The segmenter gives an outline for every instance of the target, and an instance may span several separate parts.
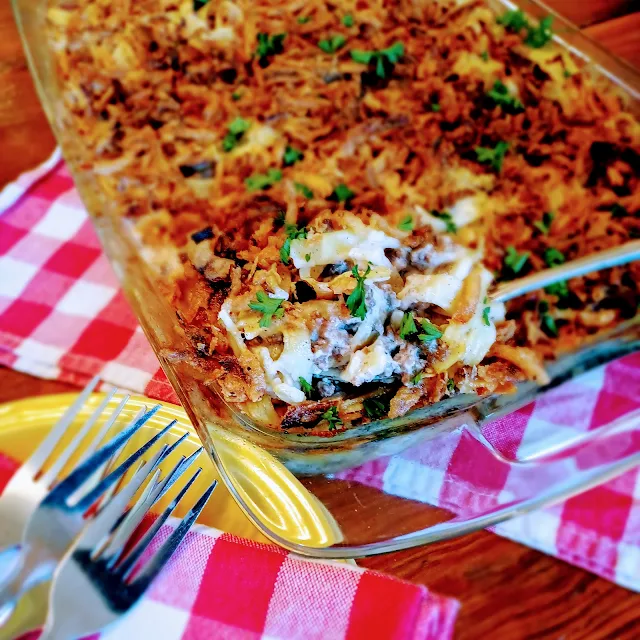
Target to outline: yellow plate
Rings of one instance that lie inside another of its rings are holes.
[[[68,393],[35,397],[0,405],[0,452],[19,462],[24,462],[44,438],[53,425],[76,398],[77,394]],[[266,542],[266,538],[255,528],[238,507],[222,482],[220,482],[209,503],[200,516],[198,522],[220,530],[257,541]],[[177,420],[176,426],[168,436],[170,441],[186,430],[192,433],[174,454],[187,456],[200,445],[199,441],[189,420],[182,408],[168,403],[157,403],[162,405],[160,409],[137,435],[139,441],[148,440],[151,431],[157,431],[172,420]],[[207,455],[203,453],[192,468],[202,467],[203,471],[195,484],[202,490],[213,478],[219,479],[217,472]],[[142,406],[151,406],[157,402],[133,395],[114,427],[124,426]],[[87,418],[103,398],[104,394],[97,393],[92,396],[79,413],[67,437],[61,438],[60,447],[64,446],[75,429]],[[71,462],[82,455],[82,444]],[[187,496],[196,496],[195,486]],[[114,399],[108,408],[117,406]],[[165,502],[158,507],[164,507]]]

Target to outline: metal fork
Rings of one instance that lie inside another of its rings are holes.
[[[122,551],[137,527],[136,519],[129,521],[121,515],[133,494],[125,489],[116,495],[86,527],[74,545],[65,556],[55,573],[49,600],[49,609],[45,626],[39,640],[69,640],[98,632],[121,618],[138,602],[145,591],[173,554],[207,503],[217,483],[210,484],[168,538],[135,574],[142,556],[159,530],[182,499],[202,470],[198,469],[145,534],[126,554]],[[146,513],[151,503],[150,495],[161,485],[158,471],[129,513]],[[178,474],[184,459],[167,476]],[[105,544],[107,535],[111,539]]]
[[[28,590],[44,580],[49,579],[56,564],[64,554],[82,528],[84,515],[148,450],[174,426],[175,420],[153,436],[116,468],[101,479],[95,471],[104,466],[159,409],[158,405],[150,410],[137,415],[120,433],[100,449],[82,462],[69,476],[60,482],[39,502],[26,521],[20,544],[20,553],[11,573],[0,585],[0,623],[7,620],[18,598]],[[25,484],[17,485],[18,489],[25,486],[35,495],[39,496],[47,488],[61,468],[60,459],[71,455],[68,447],[44,478],[35,481],[27,474]],[[12,505],[19,509],[21,495],[19,490],[14,489],[9,495],[4,519],[9,519],[14,516],[10,509]],[[154,457],[155,465],[172,452],[189,434],[185,434],[172,445],[161,449]],[[72,443],[74,448],[86,432],[85,424]],[[73,406],[73,416],[79,408],[77,401]],[[115,411],[119,413],[124,405],[124,400]],[[41,466],[42,460],[36,455],[36,462]],[[100,440],[99,433],[93,443]],[[86,396],[85,391],[81,396],[83,400]],[[103,409],[104,401],[99,408]],[[107,422],[112,422],[111,416]]]

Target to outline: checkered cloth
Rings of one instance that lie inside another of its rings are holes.
[[[443,640],[451,638],[458,605],[457,601],[433,594],[424,587],[410,584],[379,573],[344,564],[307,560],[294,556],[275,546],[256,543],[201,526],[196,525],[137,607],[116,626],[98,637],[110,640],[148,638],[159,640],[212,640],[217,638],[251,640],[334,640],[381,639]],[[11,460],[0,455],[0,492],[18,465]],[[170,534],[173,525],[167,524],[160,529],[149,550],[154,552]]]
[[[100,248],[67,171],[62,165],[32,188],[26,196],[0,217],[0,362],[28,373],[82,383],[99,372],[106,381],[165,399],[175,398],[121,293]],[[604,485],[570,499],[560,505],[499,525],[494,531],[561,558],[635,590],[640,590],[640,482],[635,469]],[[462,431],[441,437],[436,444],[364,465],[340,475],[404,497],[446,507],[456,512],[491,508],[511,495],[521,495],[522,474],[515,474],[506,466],[497,466],[486,449]],[[640,356],[633,355],[593,371],[546,394],[533,404],[486,427],[485,432],[505,453],[524,455],[542,441],[560,442],[603,424],[640,406]]]

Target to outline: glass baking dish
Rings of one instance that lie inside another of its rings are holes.
[[[117,215],[111,215],[109,198],[99,190],[92,174],[81,166],[81,138],[68,126],[45,33],[46,1],[11,0],[34,80],[47,116],[104,247],[145,332],[200,437],[243,510],[266,535],[286,547],[304,554],[327,557],[352,557],[389,551],[446,538],[493,524],[572,495],[625,470],[640,461],[632,436],[639,418],[634,414],[573,442],[533,443],[526,459],[506,458],[483,431],[484,425],[515,410],[572,377],[638,349],[640,345],[640,317],[633,318],[607,334],[548,365],[551,382],[545,387],[523,382],[515,394],[489,397],[457,396],[396,418],[375,421],[326,438],[266,431],[229,406],[210,387],[205,386],[183,356],[192,350],[173,313],[156,288],[157,274],[148,266],[128,226]],[[516,486],[527,487],[491,504],[456,516],[424,506],[429,496],[398,497],[392,502],[379,488],[363,487],[356,472],[343,471],[410,449],[420,455],[430,448],[443,446],[440,439],[462,434],[490,453],[486,463],[497,467],[487,477],[506,465],[511,475],[524,477]],[[536,19],[553,13],[555,40],[592,69],[615,84],[637,112],[640,105],[640,74],[581,34],[575,27],[539,2],[495,2],[488,3],[496,10],[518,7]],[[256,474],[271,475],[274,491],[257,495],[250,479]]]

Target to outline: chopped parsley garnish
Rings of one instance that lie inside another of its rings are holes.
[[[564,79],[565,78],[570,78],[574,75],[567,69],[566,68],[563,72]]]
[[[498,18],[497,22],[506,28],[515,32],[519,32],[524,28],[529,26],[528,20],[522,10],[508,10]]]
[[[346,304],[352,316],[357,317],[364,321],[367,312],[366,303],[366,293],[364,285],[365,278],[367,277],[371,270],[369,265],[363,275],[360,275],[356,266],[354,265],[351,271],[353,276],[357,282],[356,286],[352,292],[349,295],[346,301]]]
[[[418,330],[415,323],[414,317],[412,312],[405,312],[402,318],[399,332],[400,338],[404,339],[408,336],[417,333]]]
[[[533,48],[540,48],[547,44],[552,39],[553,35],[551,27],[553,20],[553,16],[547,16],[539,21],[538,26],[532,26],[528,21],[524,13],[520,10],[508,10],[496,21],[515,33],[519,33],[525,28],[527,33],[524,40],[527,45]]]
[[[245,185],[249,191],[266,190],[282,179],[282,170],[270,168],[267,172],[267,174],[255,174],[245,179]]]
[[[301,389],[305,394],[307,397],[311,394],[313,390],[311,385],[305,378],[301,377],[299,377],[299,382]]]
[[[250,126],[250,122],[240,117],[236,117],[228,126],[228,131],[223,140],[223,147],[224,151],[228,152],[234,149]]]
[[[260,65],[265,68],[269,64],[268,57],[283,53],[283,42],[286,37],[286,33],[271,35],[264,33],[257,33],[257,46],[255,54],[259,59]]]
[[[400,42],[396,42],[388,48],[376,51],[351,50],[351,56],[354,61],[358,63],[368,65],[375,62],[376,75],[383,79],[392,73],[395,65],[404,54],[404,45]]]
[[[555,267],[560,265],[564,263],[566,259],[563,253],[558,250],[554,248],[547,248],[544,253],[544,260],[548,267]]]
[[[398,225],[398,229],[402,231],[409,232],[413,230],[414,226],[414,222],[413,215],[409,214],[401,220]]]
[[[550,295],[554,295],[561,299],[567,298],[569,295],[569,290],[568,285],[566,280],[564,280],[551,284],[544,288],[544,291]]]
[[[504,265],[510,274],[515,276],[522,270],[529,258],[530,254],[529,252],[519,252],[511,245],[507,247],[506,254],[504,258]]]
[[[296,225],[287,224],[285,227],[285,232],[287,237],[280,251],[280,256],[282,261],[285,265],[289,263],[290,255],[291,241],[295,239],[303,239],[307,237],[307,229],[304,227],[299,229]]]
[[[491,310],[489,306],[485,306],[482,313],[482,318],[483,322],[486,326],[490,326],[490,320],[489,316]]]
[[[422,371],[418,373],[411,379],[411,383],[415,385],[419,385],[422,380],[423,379],[425,374]]]
[[[551,225],[556,215],[552,212],[545,212],[542,217],[542,220],[536,221],[533,224],[533,226],[545,235],[549,233]]]
[[[514,111],[524,110],[524,104],[517,98],[511,95],[506,85],[499,80],[496,80],[492,89],[487,92],[487,96],[496,104],[506,109],[510,109]]]
[[[354,22],[353,16],[350,14],[346,14],[342,19],[342,23],[345,27],[349,28],[353,26]]]
[[[249,308],[255,311],[262,313],[263,315],[259,323],[259,326],[265,328],[270,326],[274,316],[280,319],[284,314],[284,310],[281,306],[285,299],[279,298],[271,298],[263,291],[258,291],[256,294],[256,300],[249,303]]]
[[[310,188],[303,184],[298,182],[294,182],[294,185],[296,192],[300,193],[302,196],[308,199],[312,199],[314,196],[313,192]]]
[[[489,52],[485,50],[481,53],[481,57],[483,61],[488,62],[489,60]]]
[[[497,143],[496,148],[476,147],[475,150],[476,155],[479,162],[491,165],[493,169],[500,173],[502,169],[503,160],[509,147],[509,144],[503,141]]]
[[[368,417],[372,419],[376,419],[384,416],[389,412],[389,407],[382,401],[378,399],[374,398],[368,398],[363,401],[363,405],[365,412]]]
[[[330,37],[331,38],[320,40],[318,43],[318,47],[323,51],[330,54],[335,53],[346,43],[346,37],[342,35],[338,34]]]
[[[337,185],[334,190],[330,197],[332,197],[339,202],[345,202],[354,197],[355,193],[344,184],[342,183]]]
[[[310,16],[299,16],[297,19],[297,23],[300,24],[305,24],[309,22],[311,18]]]
[[[434,113],[440,112],[441,108],[440,104],[437,102],[432,102],[430,106],[432,112],[436,112]]]
[[[527,26],[527,35],[525,39],[525,43],[532,48],[541,48],[553,39],[553,32],[551,28],[553,21],[553,16],[547,16],[540,20],[538,26]]]
[[[435,210],[431,210],[431,215],[437,218],[442,220],[445,224],[447,234],[448,233],[456,233],[458,229],[450,213],[447,211],[440,212]]]
[[[235,92],[231,94],[231,97],[233,101],[238,101],[241,99],[242,95],[238,92]]]
[[[291,146],[287,146],[284,153],[283,160],[285,166],[290,166],[303,159],[304,155],[301,151]]]
[[[322,414],[321,418],[325,420],[329,423],[329,427],[328,427],[330,431],[336,430],[338,427],[343,425],[343,421],[339,418],[338,414],[338,410],[336,406],[331,406],[327,411]]]
[[[611,217],[616,219],[623,218],[627,217],[629,214],[628,210],[623,206],[617,203],[613,205],[610,210],[611,212]]]
[[[208,4],[209,0],[193,0],[193,7],[194,11],[197,11]]]
[[[545,301],[540,301],[538,308],[540,316],[541,322],[541,328],[548,336],[553,337],[557,337],[558,333],[557,326],[555,320],[549,313],[549,304]]]
[[[451,378],[449,378],[446,383],[447,389],[448,392],[451,393],[455,392],[456,389],[455,380]]]
[[[311,254],[307,253],[306,255],[305,253],[304,259],[305,257],[305,261],[309,262],[311,259]]]
[[[442,337],[443,333],[433,324],[426,319],[422,319],[418,322],[420,322],[423,333],[419,334],[418,337],[422,342],[427,343],[438,339]]]

